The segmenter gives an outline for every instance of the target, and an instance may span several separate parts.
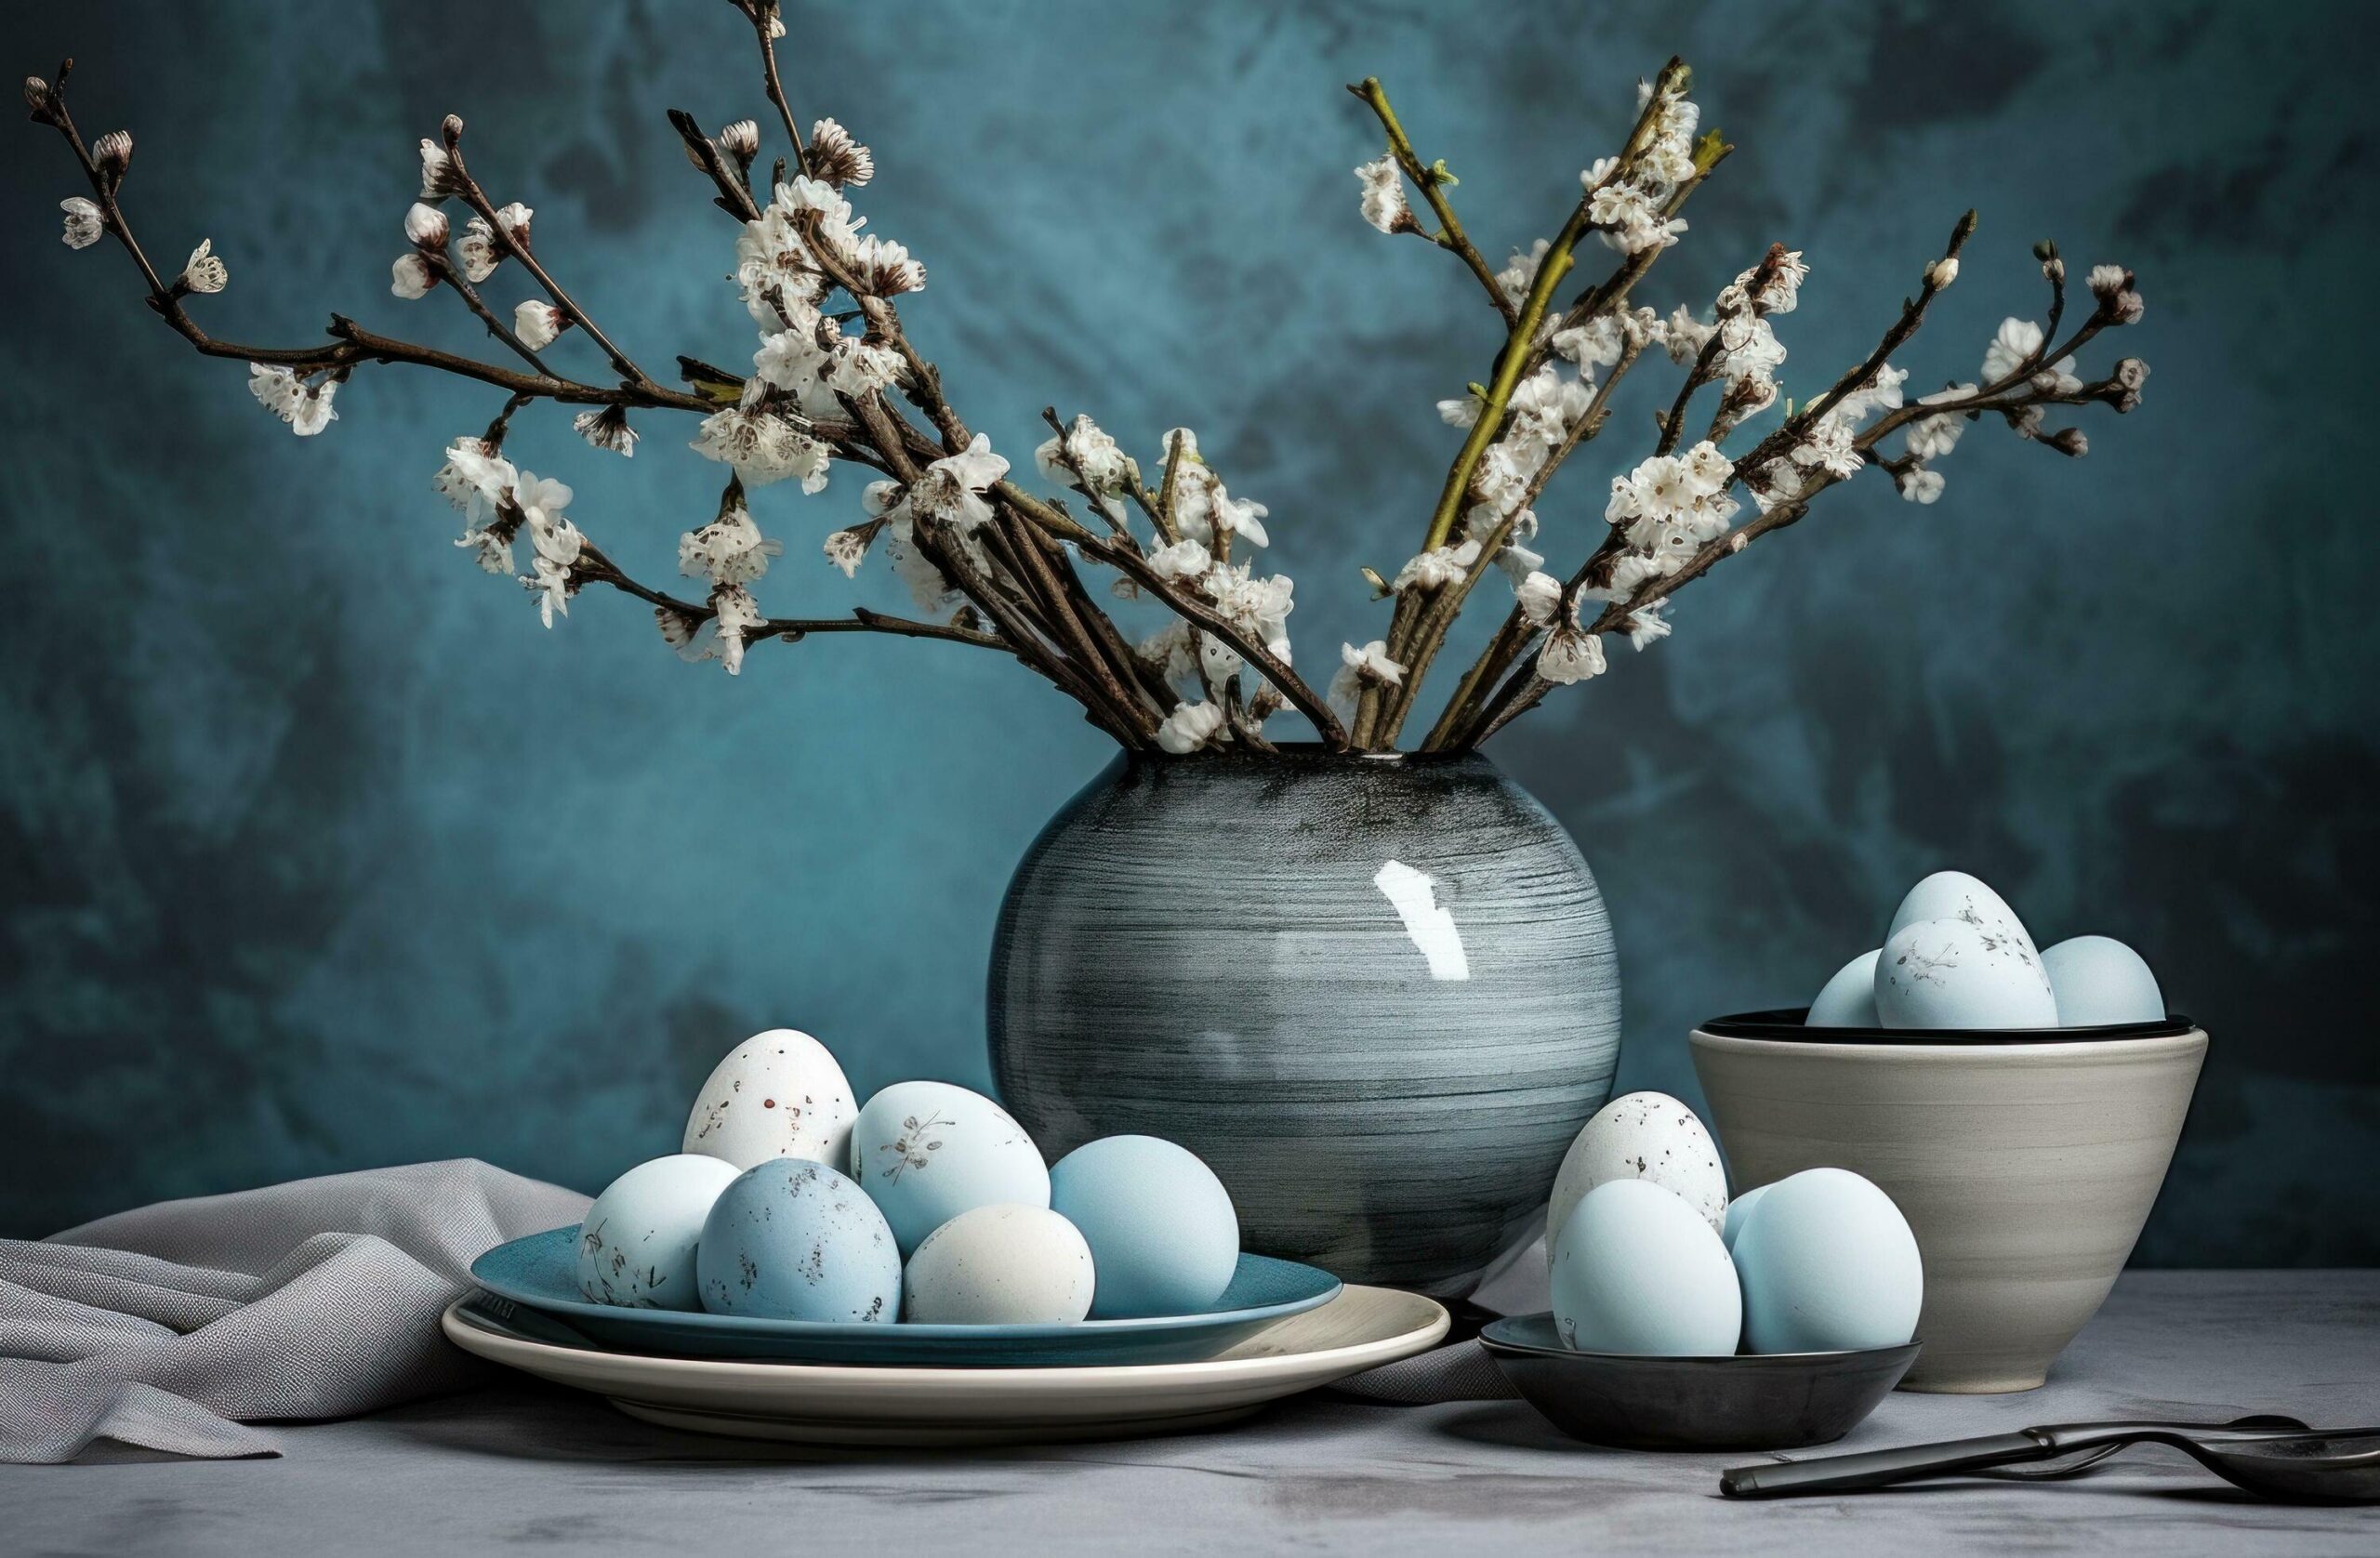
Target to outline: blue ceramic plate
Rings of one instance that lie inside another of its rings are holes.
[[[1317,1307],[1340,1294],[1341,1282],[1315,1266],[1243,1253],[1231,1283],[1211,1309],[1195,1314],[1136,1319],[1091,1320],[1074,1324],[978,1326],[807,1322],[603,1305],[585,1301],[575,1283],[578,1228],[575,1224],[497,1246],[474,1261],[470,1274],[483,1288],[558,1319],[602,1343],[647,1353],[828,1364],[970,1367],[1104,1366],[1183,1362],[1211,1356],[1276,1320]]]

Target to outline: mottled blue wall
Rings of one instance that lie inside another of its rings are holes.
[[[1022,463],[1044,403],[1090,410],[1135,446],[1186,420],[1242,493],[1270,503],[1304,660],[1379,630],[1353,570],[1405,557],[1455,442],[1429,404],[1484,372],[1494,323],[1447,257],[1362,228],[1348,171],[1376,139],[1341,83],[1378,72],[1495,252],[1545,231],[1629,116],[1632,82],[1675,48],[1698,64],[1708,116],[1741,145],[1643,297],[1700,299],[1775,237],[1809,251],[1814,274],[1784,334],[1804,388],[1863,350],[1966,204],[1984,214],[1964,276],[1905,363],[1922,383],[1969,374],[2000,316],[2039,310],[2032,241],[2138,267],[2151,309],[2124,343],[2156,368],[2141,416],[2088,420],[2095,453],[2077,465],[1980,428],[1950,461],[1941,506],[1907,508],[1873,475],[1682,598],[1675,638],[1514,728],[1498,753],[1576,832],[1615,908],[1630,1004],[1623,1082],[1692,1091],[1682,1032],[1701,1015],[1805,999],[1924,870],[1955,864],[2000,885],[2044,940],[2096,930],[2136,944],[2216,1041],[2182,1155],[2141,1250],[2152,1261],[2343,1262],[2380,1257],[2380,1067],[2360,982],[2372,965],[2375,709],[2368,501],[2374,43],[2361,7],[1080,4],[844,7],[789,67],[804,112],[840,115],[876,147],[882,172],[863,207],[933,268],[908,317],[965,413]],[[1103,741],[1014,665],[945,645],[840,640],[761,650],[741,682],[675,663],[632,601],[591,595],[551,634],[516,590],[471,571],[427,481],[445,440],[483,424],[496,397],[401,369],[360,376],[327,437],[298,442],[145,314],[122,256],[57,243],[55,203],[78,186],[46,130],[0,137],[5,568],[0,568],[0,1229],[30,1233],[120,1204],[350,1166],[467,1153],[587,1186],[671,1142],[688,1089],[734,1037],[785,1021],[829,1037],[863,1089],[918,1073],[982,1081],[982,960],[1004,874],[1044,816],[1104,759]],[[661,121],[674,104],[712,124],[762,108],[739,21],[726,4],[405,4],[88,5],[9,19],[10,68],[45,71],[72,50],[85,125],[135,127],[134,219],[168,264],[208,233],[234,272],[204,317],[232,338],[306,338],[332,310],[469,347],[460,310],[387,296],[418,138],[456,109],[496,195],[535,205],[539,252],[648,363],[750,350],[725,272],[731,238]],[[652,575],[716,497],[717,474],[659,417],[626,465],[533,413],[509,453],[575,483],[588,532]],[[848,478],[810,505],[778,489],[761,513],[794,548],[763,597],[776,611],[840,609],[847,588],[813,549],[857,502]],[[1608,463],[1640,443],[1651,384],[1544,509],[1557,558],[1595,531]]]

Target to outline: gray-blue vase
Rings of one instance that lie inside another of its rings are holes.
[[[1578,1129],[1608,1097],[1619,1050],[1620,994],[1609,920],[1585,860],[1551,814],[1485,759],[1345,758],[1287,747],[1281,752],[1119,757],[1054,816],[1016,869],[998,918],[989,977],[990,1060],[1002,1098],[1052,1159],[1088,1140],[1124,1131],[1158,1135],[1183,1143],[1215,1168],[1233,1195],[1247,1249],[1314,1261],[1346,1279],[1460,1293],[1542,1209],[1560,1160]]]

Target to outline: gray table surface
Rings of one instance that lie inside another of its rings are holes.
[[[530,1551],[708,1557],[747,1551],[866,1553],[1250,1551],[1383,1554],[1446,1551],[1783,1552],[2380,1553],[2380,1510],[2274,1507],[2229,1491],[2170,1451],[2138,1448],[2082,1481],[2035,1486],[1976,1482],[1837,1499],[1738,1504],[1716,1497],[1717,1472],[1746,1456],[1630,1454],[1569,1443],[1517,1401],[1398,1407],[1316,1393],[1215,1433],[1098,1445],[968,1452],[823,1452],[676,1433],[630,1420],[597,1399],[527,1381],[290,1433],[284,1459],[190,1461],[122,1451],[65,1467],[0,1466],[0,1548],[15,1554],[305,1555]],[[2324,1427],[2380,1421],[2380,1272],[2131,1273],[2040,1392],[2003,1398],[1895,1394],[1839,1448],[1870,1447],[2064,1420],[2144,1417],[2219,1419],[2255,1410],[2287,1411]]]

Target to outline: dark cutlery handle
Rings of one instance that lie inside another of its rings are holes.
[[[2059,1452],[2054,1445],[2028,1431],[1793,1461],[1733,1468],[1722,1472],[1721,1492],[1730,1498],[1750,1499],[1853,1491],[2046,1458]]]

